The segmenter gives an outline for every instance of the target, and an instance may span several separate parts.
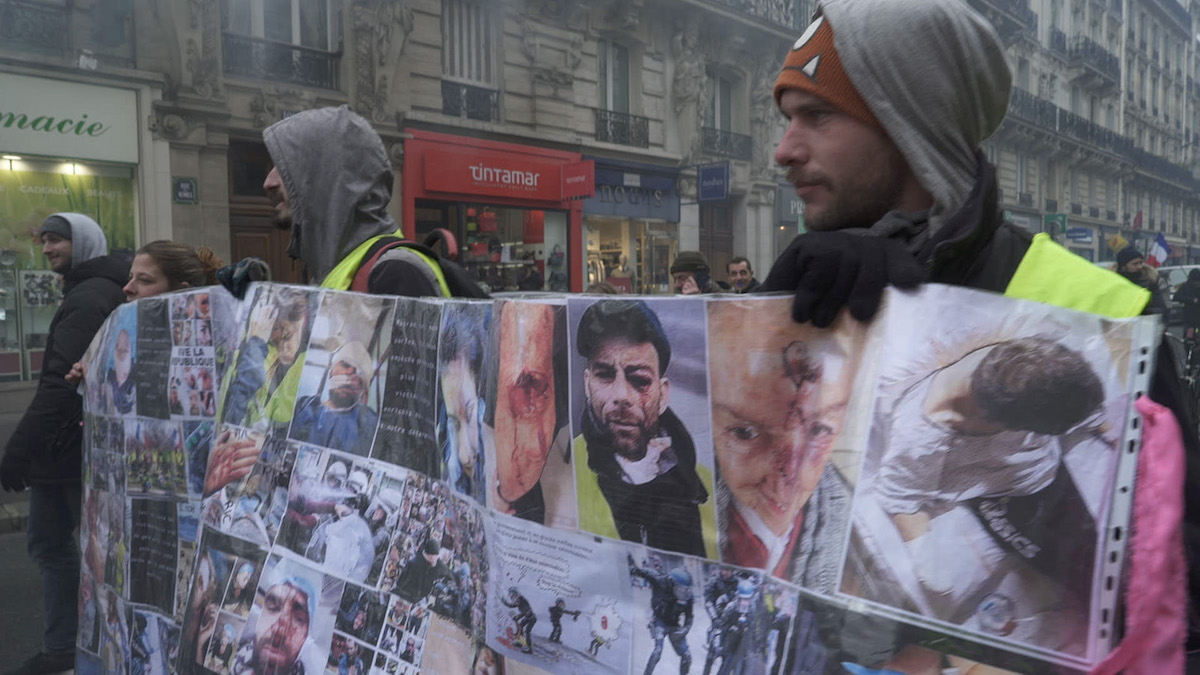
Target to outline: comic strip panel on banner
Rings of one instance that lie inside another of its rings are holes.
[[[662,672],[834,674],[964,672],[1070,673],[1087,670],[1111,650],[1126,536],[1137,447],[1133,392],[1144,391],[1159,328],[1155,319],[1112,320],[964,289],[930,285],[915,293],[890,293],[870,325],[842,317],[826,330],[791,321],[790,296],[616,297],[540,295],[476,301],[382,297],[276,284],[255,284],[242,302],[215,288],[144,299],[116,310],[89,347],[85,385],[85,457],[78,669],[82,672],[493,674]]]

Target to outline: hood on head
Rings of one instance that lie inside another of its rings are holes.
[[[835,45],[847,75],[911,167],[920,183],[935,198],[929,219],[932,233],[961,206],[975,182],[976,150],[981,142],[995,132],[1007,111],[1012,79],[1003,46],[989,22],[960,0],[825,0],[821,8],[833,27]]]
[[[293,217],[288,253],[304,262],[314,282],[319,283],[335,265],[359,245],[372,237],[393,232],[397,229],[387,210],[393,183],[391,165],[381,139],[366,120],[343,105],[336,108],[323,108],[301,112],[264,129],[263,138],[288,194]]]
[[[72,267],[92,259],[107,255],[107,239],[101,227],[90,217],[81,213],[61,212],[53,214],[47,218],[59,217],[68,222],[71,228],[72,254]]]

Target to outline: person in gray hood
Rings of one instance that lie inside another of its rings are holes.
[[[1034,235],[1004,220],[998,202],[996,171],[980,150],[981,143],[998,128],[1006,113],[1012,81],[1003,46],[989,22],[962,0],[824,0],[812,24],[799,36],[786,57],[772,94],[787,124],[774,156],[805,203],[806,233],[797,236],[774,264],[760,290],[793,292],[792,318],[822,327],[830,325],[845,308],[859,322],[874,317],[886,286],[911,289],[927,281],[968,287],[1114,317],[1130,317],[1144,310],[1149,293],[1073,254],[1044,234]],[[1183,387],[1171,348],[1159,348],[1148,395],[1178,419],[1187,463],[1184,538],[1189,556],[1193,617],[1200,593],[1200,498],[1200,449],[1192,403]],[[1063,514],[1079,500],[1069,474],[1051,490],[1029,495],[1030,512]],[[852,536],[842,591],[857,582],[888,585],[878,568],[860,566],[867,536]],[[1027,518],[1014,528],[1048,552],[1061,543],[1054,532]],[[1185,501],[1183,493],[1154,495],[1175,505]],[[1147,606],[1165,607],[1164,597],[1146,597]],[[1193,627],[1188,646],[1200,646],[1200,632]],[[860,655],[866,662],[881,663],[880,654]],[[987,533],[1000,546],[1006,544],[998,533]],[[869,624],[864,634],[883,635]]]
[[[51,321],[37,391],[7,445],[0,466],[0,485],[6,491],[30,489],[27,551],[41,571],[44,591],[45,627],[42,650],[14,672],[23,673],[56,673],[73,667],[77,619],[76,600],[80,571],[80,554],[74,534],[80,520],[82,447],[82,399],[64,377],[80,358],[110,312],[124,301],[123,287],[129,277],[129,260],[107,254],[107,240],[99,225],[85,214],[57,213],[48,217],[38,231],[44,254],[54,271],[62,275],[64,299]]]
[[[345,106],[304,111],[272,125],[263,131],[264,141],[275,165],[262,186],[274,204],[276,226],[292,230],[287,252],[304,263],[311,281],[327,288],[412,297],[462,295],[485,298],[481,289],[459,289],[452,263],[438,259],[433,251],[412,243],[396,246],[405,236],[387,211],[393,183],[391,164],[382,140],[368,122]],[[357,272],[366,265],[369,269],[361,283],[355,284]]]

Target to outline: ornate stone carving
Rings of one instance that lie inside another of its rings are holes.
[[[607,24],[615,29],[631,31],[637,29],[640,23],[644,0],[611,0],[604,17]]]
[[[316,95],[308,90],[274,87],[260,89],[249,102],[248,107],[253,125],[257,128],[263,128],[279,120],[283,110],[296,111],[312,109],[316,104]]]
[[[203,121],[197,117],[182,115],[175,112],[157,111],[149,120],[149,128],[156,138],[172,141],[181,141],[189,138],[193,132],[203,127]]]
[[[701,115],[708,102],[708,79],[705,55],[700,51],[699,34],[699,19],[691,18],[678,25],[672,43],[672,53],[674,57],[674,72],[672,98],[680,142],[680,152],[687,163],[700,155],[700,140]]]
[[[391,143],[388,147],[388,155],[391,163],[396,166],[399,166],[403,164],[404,156],[405,154],[403,141]]]
[[[577,33],[573,35],[568,43],[555,45],[543,41],[543,36],[538,31],[535,23],[527,18],[522,21],[522,35],[521,48],[522,52],[530,62],[534,82],[546,84],[553,88],[553,96],[558,97],[560,88],[572,87],[575,79],[574,72],[582,61],[583,37]]]
[[[771,141],[779,124],[779,115],[771,93],[778,70],[774,58],[766,55],[759,55],[751,85],[752,89],[750,93],[751,105],[750,113],[751,121],[752,153],[751,177],[759,179],[769,177],[775,170]]]
[[[194,31],[199,31],[199,41],[194,37],[189,37],[186,43],[186,69],[191,75],[191,82],[194,93],[203,98],[212,98],[219,91],[220,61],[219,57],[220,43],[220,10],[216,0],[189,0],[189,26]]]
[[[265,96],[263,91],[259,91],[249,102],[249,109],[252,121],[254,127],[260,129],[265,127],[277,119],[277,110],[275,98]]]
[[[414,27],[415,18],[407,0],[361,0],[352,7],[353,43],[356,57],[355,106],[358,112],[376,123],[383,123],[392,118],[389,108],[389,96],[398,76],[401,57]]]
[[[194,39],[189,38],[187,42],[187,57],[186,66],[191,76],[192,88],[194,93],[203,98],[210,98],[216,93],[218,76],[219,63],[215,57],[206,56],[204,52]]]

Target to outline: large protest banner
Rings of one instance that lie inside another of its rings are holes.
[[[846,318],[823,330],[791,322],[788,297],[667,298],[543,296],[486,301],[402,299],[262,283],[240,303],[216,287],[144,300],[116,311],[88,350],[86,478],[78,669],[82,672],[277,673],[538,673],[617,672],[794,673],[926,673],[986,665],[994,672],[1057,673],[1086,670],[1111,650],[1124,541],[1110,533],[1127,528],[1138,437],[1132,393],[1145,390],[1159,327],[1155,319],[1113,320],[963,289],[929,286],[914,294],[892,293],[870,327]]]

